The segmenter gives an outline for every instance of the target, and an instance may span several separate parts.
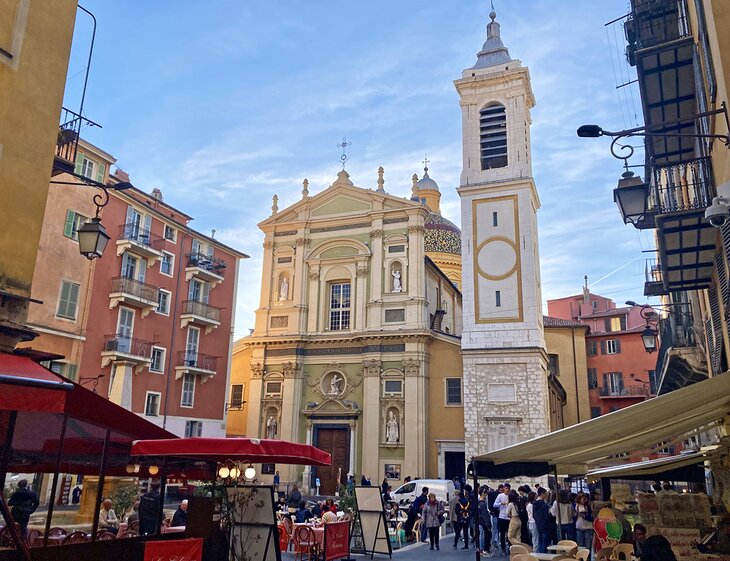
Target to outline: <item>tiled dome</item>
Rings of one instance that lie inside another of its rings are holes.
[[[437,213],[431,213],[425,222],[425,253],[447,253],[457,255],[461,255],[461,230],[454,224]]]

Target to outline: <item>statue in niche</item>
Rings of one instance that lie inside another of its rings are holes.
[[[392,285],[392,292],[397,293],[402,292],[401,275],[401,271],[397,269],[393,269],[391,274],[393,278]]]
[[[266,428],[266,435],[268,439],[275,439],[277,435],[277,422],[275,417],[272,415],[268,417]]]
[[[330,389],[328,393],[329,396],[333,396],[335,397],[340,395],[342,391],[341,386],[342,378],[335,373],[332,377],[330,384]]]
[[[394,443],[394,444],[399,442],[399,428],[397,419],[393,410],[390,410],[388,414],[388,419],[386,425],[386,442],[389,443]]]
[[[289,287],[288,283],[288,279],[286,275],[282,275],[279,290],[279,301],[284,301],[288,300],[289,294],[288,296]]]

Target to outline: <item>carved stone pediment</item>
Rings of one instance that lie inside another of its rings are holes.
[[[327,399],[319,403],[313,402],[309,402],[306,407],[302,412],[306,417],[331,417],[335,418],[348,417],[359,417],[362,412],[358,404],[352,401],[346,400],[341,400]]]

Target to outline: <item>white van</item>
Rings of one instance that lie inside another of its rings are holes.
[[[454,496],[455,487],[453,481],[449,480],[435,479],[419,479],[404,484],[391,493],[393,500],[399,505],[404,506],[409,504],[415,500],[422,492],[423,487],[428,487],[430,493],[434,493],[437,499],[446,503]]]

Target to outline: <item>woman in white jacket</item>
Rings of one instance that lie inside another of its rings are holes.
[[[575,511],[568,491],[564,489],[560,489],[558,493],[558,498],[553,504],[550,511],[551,515],[556,518],[560,531],[560,539],[575,541],[576,537],[575,532]]]

